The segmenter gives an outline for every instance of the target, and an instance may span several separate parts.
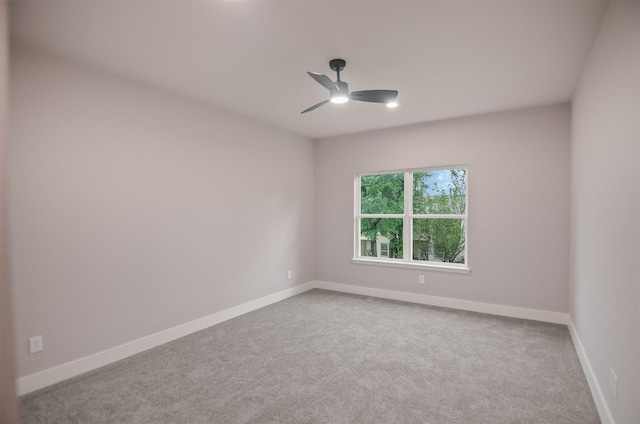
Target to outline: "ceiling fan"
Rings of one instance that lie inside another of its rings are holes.
[[[340,80],[340,72],[346,67],[346,61],[342,59],[334,59],[329,62],[330,68],[337,73],[337,79],[334,83],[328,76],[322,74],[311,72],[306,72],[316,81],[329,90],[329,99],[323,101],[304,110],[300,113],[310,112],[331,101],[333,103],[345,103],[350,100],[377,103],[386,103],[387,107],[392,108],[397,106],[396,98],[398,94],[398,90],[376,90],[354,91],[349,93],[347,83]]]

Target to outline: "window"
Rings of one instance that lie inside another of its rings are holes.
[[[444,168],[431,168],[356,175],[355,262],[373,262],[405,266],[428,266],[464,270],[468,270],[467,253],[467,167],[456,166]]]

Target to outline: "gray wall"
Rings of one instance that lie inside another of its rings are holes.
[[[639,306],[640,286],[639,260],[640,255],[639,158],[640,46],[639,3],[613,1],[610,5],[578,87],[572,105],[572,217],[571,248],[572,252],[570,314],[613,417],[617,423],[640,423],[640,310]],[[609,387],[610,367],[619,378],[618,398],[614,399]]]
[[[11,70],[11,171],[12,261],[14,277],[19,377],[140,338],[313,279],[313,227],[314,217],[313,174],[313,142],[158,90],[18,46],[13,46]],[[34,355],[27,354],[28,337],[43,334],[45,351]],[[293,279],[287,280],[287,270],[293,270]]]
[[[569,219],[570,105],[559,105],[484,115],[320,140],[315,141],[316,187],[316,279],[332,282],[559,312],[567,312],[568,299]],[[353,253],[354,173],[360,172],[461,164],[468,165],[469,206],[468,235],[468,260],[472,271],[469,275],[355,264],[350,263]],[[418,285],[418,274],[425,274],[427,285]]]

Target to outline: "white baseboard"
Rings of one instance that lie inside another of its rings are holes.
[[[116,347],[17,379],[17,394],[20,396],[98,368],[196,332],[225,321],[291,297],[314,288],[314,282],[312,281],[259,298],[254,300],[184,324],[132,341]]]
[[[491,314],[496,315],[542,321],[567,325],[568,315],[564,313],[523,308],[417,294],[321,281],[311,281],[216,313],[88,356],[17,379],[17,394],[20,396],[90,371],[201,330],[244,314],[315,288],[403,301]]]
[[[495,315],[527,319],[559,324],[566,324],[567,326],[589,386],[602,424],[616,424],[604,396],[570,315],[566,313],[515,307],[424,295],[388,290],[320,281],[314,281],[315,288],[409,302],[491,314]]]
[[[570,315],[568,317],[568,327],[575,348],[593,397],[598,413],[603,424],[615,424],[614,420],[592,367]]]
[[[490,314],[495,315],[518,318],[540,321],[559,324],[567,324],[568,314],[559,312],[532,309],[486,303],[425,295],[389,290],[343,284],[321,281],[315,281],[315,287],[321,289],[369,296],[415,303]]]

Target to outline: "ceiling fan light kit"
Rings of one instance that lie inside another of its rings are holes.
[[[330,94],[330,99],[331,103],[338,104],[340,104],[348,102],[349,98],[348,96],[339,92],[335,92]]]
[[[329,102],[337,104],[345,103],[350,100],[377,103],[385,103],[388,108],[394,108],[398,106],[397,100],[398,91],[394,90],[374,90],[356,91],[349,93],[348,84],[340,79],[340,72],[346,67],[346,61],[342,59],[334,59],[329,62],[330,68],[337,73],[337,78],[335,82],[325,75],[312,72],[307,72],[310,77],[329,90],[329,99],[316,104],[308,108],[300,113],[304,113],[312,111]]]

